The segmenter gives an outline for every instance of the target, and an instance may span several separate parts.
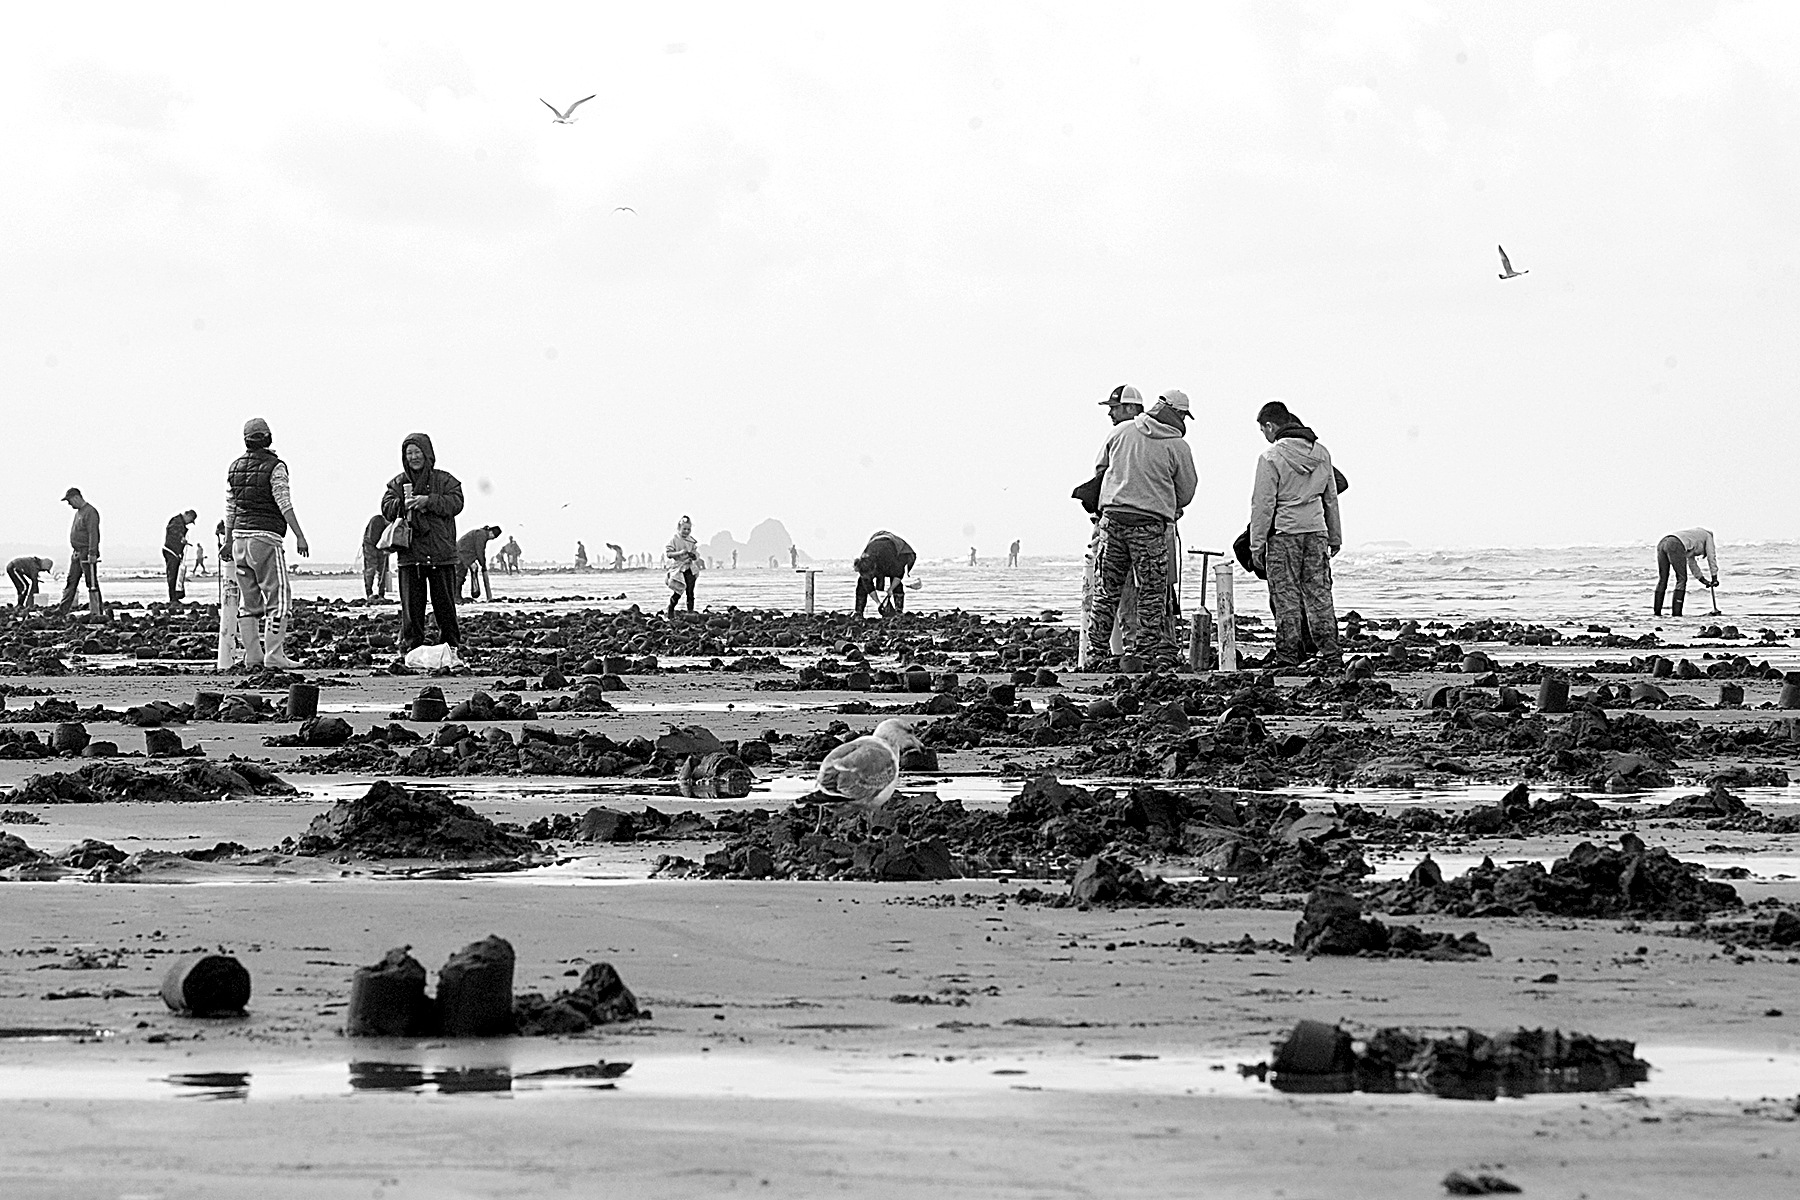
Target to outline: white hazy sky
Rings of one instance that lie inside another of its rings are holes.
[[[1076,550],[1089,526],[1069,499],[1107,429],[1096,400],[1116,382],[1189,391],[1202,487],[1183,529],[1190,545],[1226,543],[1245,523],[1261,401],[1281,396],[1317,429],[1355,485],[1344,506],[1347,538],[1451,545],[1643,540],[1701,522],[1729,541],[1789,537],[1800,268],[1800,4],[1620,3],[660,5],[46,6],[12,11],[0,52],[0,373],[8,400],[0,541],[64,544],[71,482],[101,506],[110,545],[153,546],[169,513],[193,505],[210,529],[245,417],[270,419],[318,558],[347,559],[411,428],[426,429],[470,496],[464,522],[503,524],[533,557],[568,556],[576,538],[653,549],[687,511],[702,538],[776,515],[813,554],[847,555],[877,526],[901,531],[926,555]],[[575,126],[554,126],[538,97],[561,104],[595,91]],[[1498,281],[1497,241],[1529,276]]]

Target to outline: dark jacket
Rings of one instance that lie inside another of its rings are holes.
[[[457,561],[456,515],[462,511],[464,504],[462,485],[454,476],[437,468],[434,448],[428,434],[414,432],[402,440],[402,472],[389,481],[381,506],[382,515],[392,522],[406,512],[403,485],[411,483],[417,496],[426,496],[426,503],[411,515],[412,545],[398,554],[399,566],[454,566]],[[424,466],[417,472],[405,470],[405,446],[416,443],[424,453]]]
[[[72,550],[94,560],[98,559],[100,551],[100,513],[91,503],[85,502],[75,511],[70,534],[70,541]]]
[[[288,529],[286,518],[276,500],[272,484],[273,474],[282,461],[272,450],[264,447],[249,449],[231,464],[227,473],[228,492],[235,514],[233,526],[235,536],[250,531],[271,532],[284,537]]]
[[[866,546],[862,556],[872,561],[871,577],[878,579],[901,578],[916,565],[916,555],[910,545],[896,535],[886,531],[879,531],[872,535]]]
[[[379,541],[389,522],[385,516],[378,514],[371,518],[365,528],[362,541],[362,548],[365,554],[380,554]]]

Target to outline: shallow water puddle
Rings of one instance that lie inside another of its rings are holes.
[[[628,1063],[591,1062],[534,1067],[556,1046],[515,1053],[506,1045],[488,1043],[474,1049],[371,1046],[369,1058],[329,1062],[276,1061],[231,1069],[158,1070],[151,1062],[35,1063],[0,1071],[0,1100],[107,1099],[270,1100],[382,1093],[412,1095],[549,1095],[598,1090],[657,1097],[854,1100],[985,1094],[1015,1090],[1255,1097],[1272,1093],[1333,1094],[1351,1102],[1432,1102],[1437,1098],[1412,1091],[1352,1092],[1346,1079],[1261,1078],[1238,1065],[1265,1057],[1261,1051],[1231,1057],[1127,1054],[1105,1057],[1006,1055],[812,1058],[717,1054],[654,1056]],[[1604,1080],[1560,1076],[1499,1095],[1515,1099],[1571,1093],[1749,1100],[1800,1094],[1800,1054],[1640,1044],[1639,1053],[1653,1064],[1648,1081],[1607,1087]],[[1495,1099],[1495,1092],[1476,1090],[1450,1099]]]

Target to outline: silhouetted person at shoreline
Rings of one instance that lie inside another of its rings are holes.
[[[379,541],[388,524],[386,517],[377,512],[366,525],[362,538],[363,575],[366,601],[385,600],[389,579],[389,553],[380,548]]]
[[[583,542],[577,541],[574,564],[577,570],[587,570],[589,566],[588,554]]]
[[[1021,544],[1020,540],[1016,539],[1010,544],[1008,555],[1007,566],[1014,568],[1018,567]]]

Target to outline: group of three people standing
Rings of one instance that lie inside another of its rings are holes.
[[[1150,666],[1174,667],[1178,661],[1172,614],[1172,567],[1178,544],[1174,529],[1197,490],[1198,475],[1185,434],[1192,403],[1180,389],[1166,390],[1146,412],[1137,388],[1121,384],[1104,401],[1116,426],[1097,456],[1094,478],[1074,493],[1094,515],[1096,528],[1091,548],[1095,582],[1086,635],[1095,648],[1109,645],[1128,585],[1135,585],[1138,622],[1130,649]],[[1278,400],[1260,408],[1256,421],[1270,447],[1258,458],[1247,541],[1253,568],[1267,575],[1277,643],[1267,667],[1299,666],[1308,633],[1316,645],[1320,670],[1340,664],[1329,562],[1342,546],[1337,477],[1328,451],[1313,432]]]

